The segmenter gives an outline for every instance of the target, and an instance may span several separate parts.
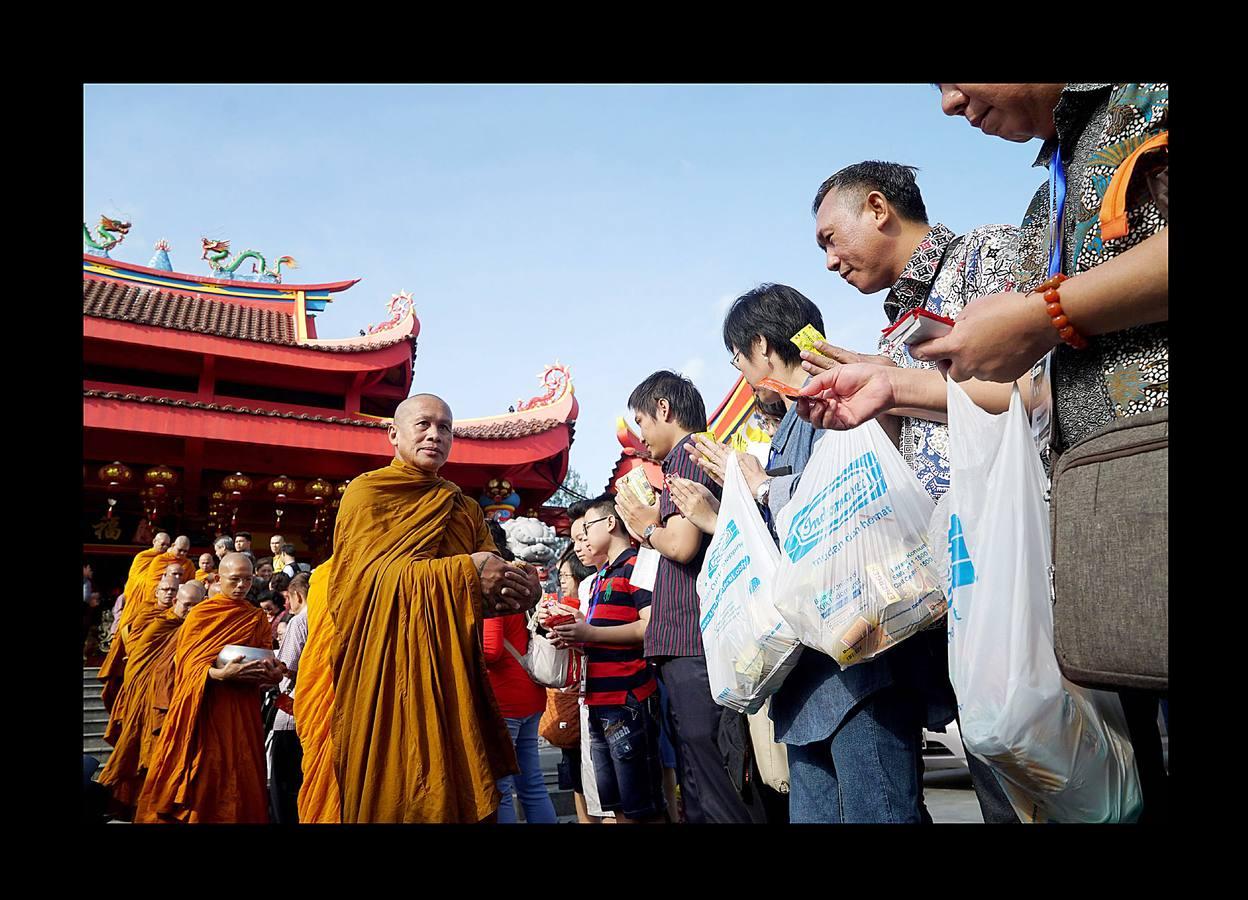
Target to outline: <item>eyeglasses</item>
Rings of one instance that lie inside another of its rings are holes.
[[[738,361],[738,357],[742,356],[742,352],[738,349],[733,355],[731,359],[731,365],[739,371],[740,371],[740,366]]]
[[[589,526],[613,517],[611,514],[603,517],[585,522],[583,526],[583,534],[587,537]]]

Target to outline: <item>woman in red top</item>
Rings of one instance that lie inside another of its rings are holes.
[[[512,738],[521,772],[518,776],[507,776],[497,782],[502,795],[497,820],[500,824],[516,823],[517,817],[513,797],[518,794],[527,823],[553,824],[557,822],[553,804],[545,787],[538,751],[538,725],[546,706],[545,689],[534,683],[505,645],[504,639],[522,656],[527,650],[528,632],[524,614],[485,618],[483,625],[483,642],[488,675],[499,707]],[[500,527],[494,538],[504,558],[509,560],[515,557],[506,548],[505,538]]]

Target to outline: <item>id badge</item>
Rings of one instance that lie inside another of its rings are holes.
[[[1052,391],[1050,375],[1052,355],[1051,351],[1032,367],[1030,374],[1031,394],[1031,412],[1030,417],[1033,439],[1039,452],[1044,456],[1049,449],[1051,440]]]

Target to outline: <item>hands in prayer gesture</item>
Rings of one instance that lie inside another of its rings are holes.
[[[482,551],[471,555],[473,563],[476,568],[485,600],[485,616],[510,614],[532,608],[541,597],[541,586],[535,570],[527,567],[505,562],[502,558],[493,553]]]
[[[673,501],[683,516],[705,533],[713,535],[716,525],[720,502],[705,485],[677,476],[668,478],[668,485]]]

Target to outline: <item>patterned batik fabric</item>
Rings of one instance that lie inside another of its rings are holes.
[[[908,310],[921,307],[930,312],[954,319],[972,298],[1010,291],[1015,287],[1016,271],[1027,271],[1017,266],[1022,232],[1017,228],[1005,225],[991,225],[978,228],[957,239],[949,228],[938,223],[928,233],[915,250],[883,304],[891,322]],[[948,425],[921,419],[903,417],[899,450],[931,497],[937,501],[949,488]],[[913,359],[903,344],[890,351],[886,337],[881,337],[879,349],[899,366],[909,368],[935,368],[934,364]]]
[[[1049,165],[1057,142],[1061,144],[1067,172],[1067,198],[1061,224],[1064,237],[1062,271],[1070,276],[1084,272],[1115,257],[1165,228],[1168,223],[1148,189],[1145,176],[1149,166],[1137,165],[1127,194],[1128,232],[1123,238],[1106,241],[1101,238],[1099,214],[1104,195],[1119,165],[1146,140],[1168,129],[1168,84],[1066,85],[1054,114],[1058,137],[1043,147],[1035,165]],[[1135,415],[1168,405],[1168,323],[1159,323],[1088,338],[1089,348],[1079,352],[1064,344],[1055,350],[1052,376],[1055,426],[1053,446],[1059,453],[1116,418]],[[1034,251],[1034,236],[1046,234],[1050,214],[1047,182],[1037,193],[1025,217],[1023,229]],[[1027,289],[1043,278],[1019,281]],[[1047,246],[1040,237],[1040,253],[1047,255]]]

